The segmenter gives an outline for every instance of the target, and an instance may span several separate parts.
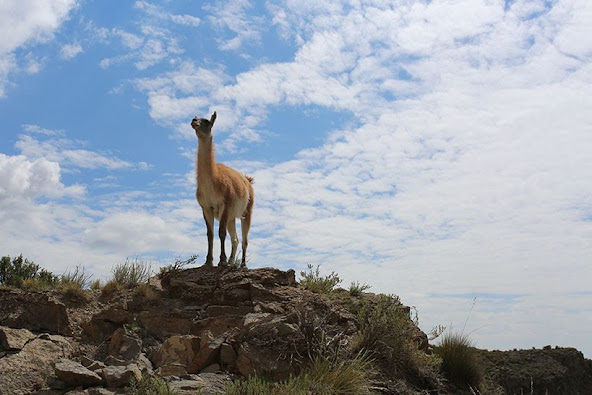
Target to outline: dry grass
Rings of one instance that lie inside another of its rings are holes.
[[[443,334],[439,345],[435,348],[435,352],[442,360],[442,370],[447,379],[452,383],[463,389],[479,389],[483,378],[483,373],[480,367],[476,350],[472,342],[467,335],[462,333],[448,332]]]
[[[111,296],[114,294],[123,290],[123,286],[119,283],[116,281],[112,280],[108,282],[102,287],[101,292],[102,296]]]
[[[152,301],[157,300],[160,296],[159,292],[149,285],[144,283],[136,287],[135,292],[138,295],[150,301]]]
[[[138,259],[132,260],[128,258],[125,262],[117,265],[112,270],[112,280],[118,283],[124,288],[131,289],[135,288],[141,284],[147,282],[151,274],[151,266],[148,264]]]

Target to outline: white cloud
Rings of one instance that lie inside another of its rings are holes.
[[[226,51],[237,51],[246,44],[250,44],[259,43],[261,39],[261,34],[264,24],[264,18],[251,15],[249,11],[253,6],[249,0],[235,0],[231,1],[221,2],[204,8],[213,14],[209,17],[210,22],[216,27],[221,30],[229,30],[234,37],[228,39],[220,38],[220,49]]]
[[[42,43],[52,39],[55,32],[67,18],[72,9],[77,6],[76,0],[24,0],[22,1],[3,1],[0,5],[0,34],[3,38],[0,43],[0,97],[5,96],[5,88],[9,81],[9,75],[18,71],[18,65],[19,61],[13,52],[26,44]],[[40,64],[36,61],[25,66],[25,70],[31,73],[38,72]]]
[[[275,11],[286,30],[303,41],[292,62],[262,64],[211,90],[209,95],[182,92],[168,75],[148,90],[159,94],[159,101],[150,101],[151,113],[161,118],[181,119],[178,103],[227,107],[234,128],[245,127],[248,118],[255,133],[275,106],[315,105],[352,112],[356,120],[350,129],[334,132],[322,147],[300,152],[293,160],[263,169],[259,165],[240,169],[255,175],[256,204],[250,250],[252,263],[283,262],[287,265],[323,262],[327,271],[336,270],[347,280],[360,280],[374,285],[374,291],[401,293],[407,303],[417,304],[427,324],[463,323],[471,304],[444,309],[450,300],[433,294],[526,294],[518,303],[500,301],[501,311],[490,311],[491,302],[479,303],[470,323],[473,328],[488,325],[487,329],[474,332],[480,346],[488,347],[525,347],[555,342],[571,346],[570,337],[553,335],[566,327],[562,324],[544,331],[534,312],[548,313],[554,322],[570,322],[570,313],[554,300],[557,296],[570,305],[573,292],[589,292],[590,268],[584,265],[591,253],[592,222],[591,185],[585,182],[592,170],[589,109],[592,95],[592,35],[586,35],[589,3],[574,1],[551,6],[541,2],[516,2],[505,12],[502,4],[482,1],[395,4],[391,2],[345,8],[317,1],[288,3]],[[507,344],[498,334],[515,330],[522,334]],[[520,316],[527,317],[513,328],[507,325]],[[584,339],[588,326],[571,338]],[[534,330],[541,334],[536,340],[528,337]],[[575,344],[590,354],[583,341]]]
[[[75,148],[76,144],[74,141],[64,138],[50,138],[44,141],[36,139],[29,135],[20,135],[15,145],[20,151],[24,155],[29,158],[46,158],[52,161],[61,163],[65,166],[89,169],[104,168],[112,170],[131,168],[135,166],[132,163],[113,157],[88,150]]]
[[[76,43],[67,44],[61,47],[60,55],[63,59],[68,60],[72,59],[75,57],[79,54],[83,52],[82,46],[78,43],[74,42]]]
[[[60,182],[61,174],[59,163],[50,161],[44,158],[40,158],[32,161],[22,155],[12,156],[8,156],[0,153],[0,201],[4,202],[10,200],[33,199],[44,196],[53,198],[67,196],[71,196],[75,197],[83,195],[85,191],[83,187],[79,186],[66,187]]]

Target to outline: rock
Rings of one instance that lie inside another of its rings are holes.
[[[108,353],[113,356],[120,357],[127,361],[132,361],[137,359],[141,351],[142,343],[138,336],[128,329],[122,327],[116,330],[112,336],[109,345]]]
[[[179,377],[185,376],[188,374],[186,365],[177,363],[170,363],[160,367],[156,370],[155,374],[162,377],[172,377],[170,376]]]
[[[15,289],[2,289],[0,292],[0,324],[12,328],[23,328],[35,331],[47,331],[68,336],[72,334],[70,326],[70,321],[66,307],[63,303],[55,299],[52,293],[31,292]]]
[[[154,365],[157,368],[168,365],[179,365],[184,366],[187,371],[200,349],[200,337],[192,335],[175,335],[167,339],[162,345],[156,354],[153,359]]]
[[[64,394],[65,395],[88,395],[88,391],[80,389],[75,389],[70,391],[69,391]]]
[[[93,371],[97,371],[105,368],[106,366],[107,365],[102,362],[98,361],[93,361],[90,365],[86,366],[89,370]]]
[[[212,364],[203,369],[200,373],[215,373],[220,371],[220,365],[218,364]]]
[[[130,363],[129,362],[124,360],[124,359],[110,355],[105,358],[105,364],[109,366],[126,366]]]
[[[50,340],[35,338],[24,345],[20,352],[7,355],[0,359],[0,394],[8,394],[13,395],[28,394],[34,391],[42,388],[45,383],[46,378],[52,374],[54,370],[52,365],[55,360],[62,357],[69,357],[73,350],[72,346],[67,338],[60,336],[51,336]]]
[[[68,384],[61,380],[55,376],[51,376],[46,379],[45,383],[50,389],[57,390],[64,390],[68,388]]]
[[[101,384],[102,378],[96,373],[88,369],[78,362],[66,359],[60,359],[55,366],[55,375],[61,380],[71,387],[79,387],[77,386],[88,387],[95,386]]]
[[[136,362],[137,365],[143,374],[152,374],[153,372],[153,367],[151,362],[146,356],[144,353],[141,353]]]
[[[102,375],[108,387],[114,387],[116,388],[123,387],[129,384],[132,379],[133,378],[139,381],[143,375],[137,365],[131,364],[125,367],[121,366],[108,366],[102,370]]]
[[[225,339],[215,337],[208,331],[202,332],[200,347],[198,353],[188,366],[188,373],[198,373],[206,367],[218,361],[221,346]]]
[[[204,395],[217,395],[224,394],[226,383],[231,381],[228,375],[224,374],[204,373],[197,375],[191,374],[180,380],[171,380],[168,385],[173,389],[177,391],[179,395],[193,395],[197,394]]]
[[[234,349],[231,345],[227,343],[223,343],[220,347],[220,363],[225,369],[229,369],[229,368],[234,366],[236,362],[237,358],[237,354]]]
[[[95,388],[91,388],[87,389],[88,393],[88,395],[115,395],[116,393],[112,391],[108,390],[104,388],[98,387],[93,387]]]
[[[37,337],[36,335],[26,329],[16,329],[5,327],[0,327],[0,350],[9,351],[14,351],[21,350],[25,345],[29,341]]]

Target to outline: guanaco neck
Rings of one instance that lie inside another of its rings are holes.
[[[216,168],[216,162],[213,144],[213,140],[210,136],[209,140],[205,141],[202,139],[198,139],[197,164],[197,179],[198,185],[208,180],[212,181],[215,176]]]

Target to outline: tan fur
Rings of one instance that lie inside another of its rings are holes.
[[[196,196],[198,202],[201,206],[208,233],[208,253],[205,264],[212,265],[213,234],[214,218],[220,222],[219,231],[221,246],[221,252],[219,265],[233,264],[238,243],[236,232],[235,218],[240,218],[242,234],[242,266],[246,266],[246,251],[248,244],[248,233],[250,228],[254,198],[254,191],[252,185],[253,179],[227,166],[216,162],[212,135],[211,130],[217,116],[215,111],[210,120],[194,118],[191,124],[195,131],[198,138],[198,146],[196,166],[197,187]],[[226,232],[230,233],[232,245],[231,255],[227,263],[224,244]]]

